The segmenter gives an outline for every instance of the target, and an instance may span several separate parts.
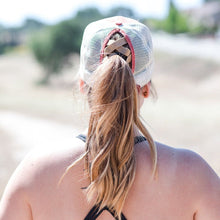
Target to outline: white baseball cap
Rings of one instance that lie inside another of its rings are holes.
[[[128,18],[119,16],[107,18],[90,23],[86,28],[84,32],[81,46],[80,59],[80,67],[79,72],[80,78],[86,82],[88,82],[91,75],[96,69],[100,64],[103,58],[104,54],[103,52],[111,36],[115,33],[120,33],[126,40],[131,50],[132,62],[131,68],[135,78],[135,82],[142,87],[148,83],[151,79],[152,72],[153,56],[153,49],[151,35],[149,30],[147,26],[133,19]]]

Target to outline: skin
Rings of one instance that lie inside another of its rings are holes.
[[[146,142],[142,142],[134,146],[137,167],[135,180],[129,192],[123,208],[123,212],[127,219],[150,220],[220,220],[220,182],[219,178],[207,163],[197,154],[191,151],[183,149],[176,149],[160,143],[156,143],[158,154],[158,173],[157,178],[152,181],[151,177],[152,167],[150,153],[148,146]],[[0,204],[0,220],[47,220],[51,219],[56,220],[83,220],[93,205],[93,201],[87,202],[86,197],[81,188],[88,185],[89,181],[83,174],[83,161],[80,162],[70,170],[59,184],[60,179],[65,171],[66,167],[69,165],[84,152],[84,143],[75,137],[73,145],[61,150],[59,149],[46,152],[32,152],[21,163],[12,176],[6,188]],[[138,89],[139,108],[147,97],[145,91],[149,91],[150,84]],[[105,210],[97,220],[111,220],[114,218]]]

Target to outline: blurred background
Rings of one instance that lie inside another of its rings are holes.
[[[85,0],[80,2],[67,0],[57,1],[47,0],[29,1],[25,0],[15,1],[9,0],[1,3],[0,12],[0,197],[12,172],[27,153],[33,149],[43,149],[57,147],[72,146],[73,137],[85,129],[87,122],[87,111],[85,101],[78,92],[78,84],[77,73],[79,62],[79,54],[82,35],[86,25],[92,21],[106,17],[120,15],[134,18],[148,25],[152,32],[155,59],[153,81],[158,93],[158,101],[146,100],[141,113],[155,140],[159,141],[177,148],[187,148],[197,152],[208,162],[218,175],[220,175],[220,27],[220,0],[155,0],[117,1]]]

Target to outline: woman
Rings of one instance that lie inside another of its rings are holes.
[[[0,209],[0,220],[54,220],[109,219],[166,220],[216,220],[220,219],[220,182],[218,177],[205,161],[199,155],[187,150],[177,149],[154,142],[148,131],[141,122],[138,115],[145,98],[149,97],[151,88],[152,44],[148,27],[134,20],[122,17],[114,17],[91,23],[85,30],[81,49],[80,80],[81,91],[87,94],[91,114],[87,134],[76,137],[74,147],[46,153],[35,153],[28,156],[19,166],[9,182],[2,199]]]

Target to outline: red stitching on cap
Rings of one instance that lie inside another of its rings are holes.
[[[116,25],[121,26],[122,24],[122,22],[116,22]]]
[[[101,63],[104,57],[104,50],[110,38],[114,33],[118,32],[122,34],[125,38],[131,50],[132,62],[132,73],[134,73],[135,67],[135,55],[133,46],[129,37],[128,36],[123,30],[117,28],[115,29],[114,29],[108,34],[103,43],[101,50],[100,59],[100,63]]]

